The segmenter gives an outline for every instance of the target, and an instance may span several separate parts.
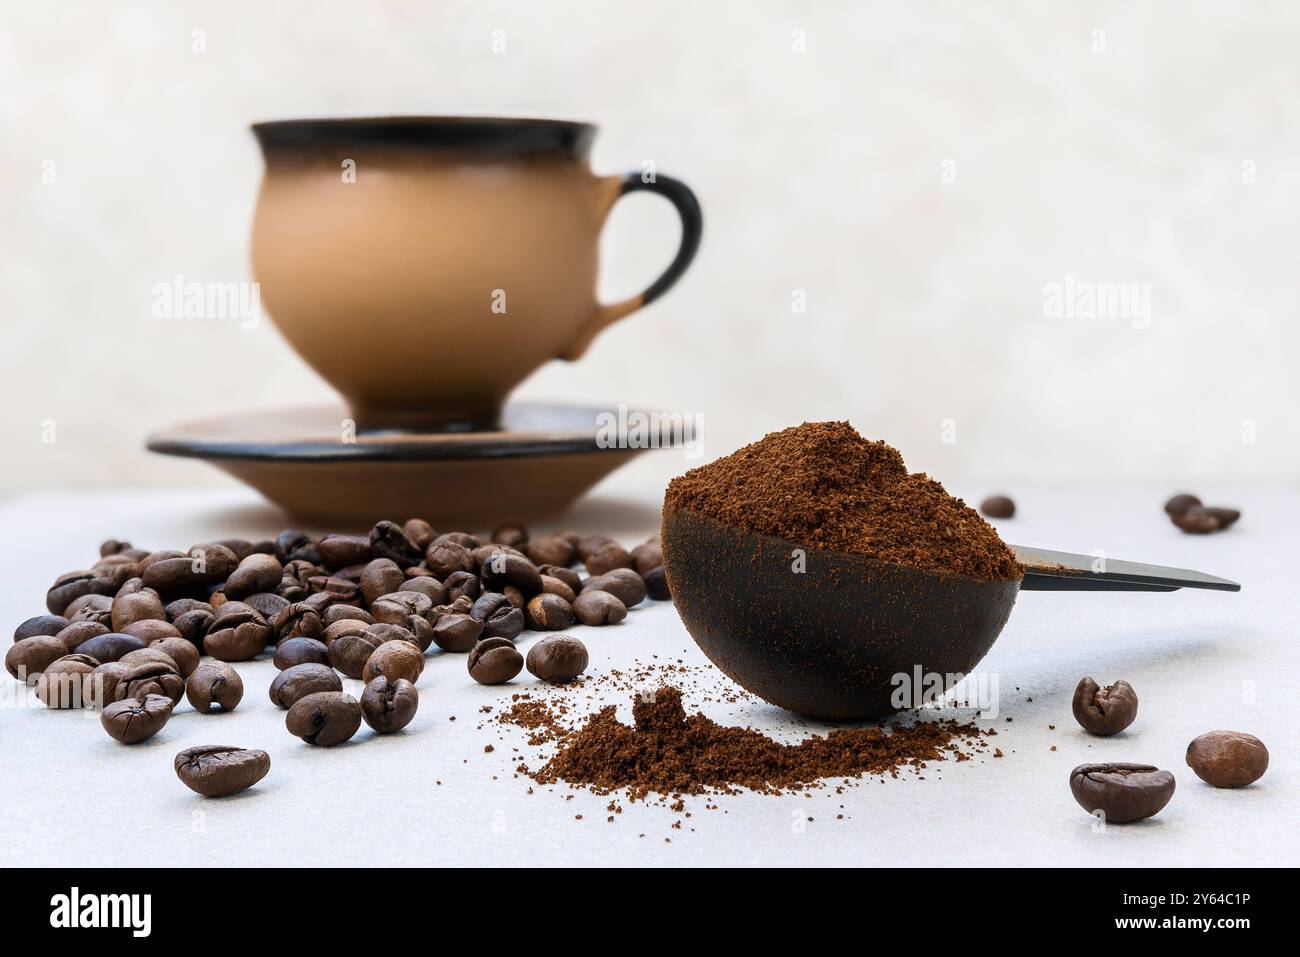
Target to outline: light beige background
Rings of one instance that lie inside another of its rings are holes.
[[[249,279],[247,235],[262,163],[246,124],[264,118],[385,113],[503,113],[585,118],[602,124],[593,165],[609,173],[651,160],[696,188],[706,211],[705,243],[693,270],[667,298],[608,332],[579,364],[544,367],[519,395],[660,407],[702,414],[707,458],[803,418],[842,418],[901,447],[912,465],[961,483],[1064,477],[1293,477],[1299,470],[1296,227],[1300,203],[1300,6],[1288,3],[733,3],[235,2],[81,3],[4,0],[0,22],[0,371],[4,385],[2,488],[14,491],[44,484],[222,482],[208,467],[144,454],[145,434],[178,419],[321,400],[330,394],[268,324],[248,331],[229,321],[152,320],[150,287],[178,275],[211,283]],[[609,299],[641,288],[668,258],[678,229],[666,203],[634,196],[617,210],[606,237],[603,294]],[[1044,317],[1044,287],[1073,275],[1084,281],[1149,283],[1150,328],[1119,319],[1065,320]],[[679,472],[678,456],[644,468]]]

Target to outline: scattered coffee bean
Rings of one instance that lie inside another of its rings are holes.
[[[552,683],[564,683],[572,680],[584,671],[588,664],[588,654],[584,644],[577,639],[563,635],[545,637],[529,649],[526,660],[527,670],[541,680]]]
[[[472,601],[477,599],[483,590],[479,578],[472,573],[458,571],[447,577],[444,583],[447,593],[448,604],[454,602],[457,598],[464,597]]]
[[[299,530],[291,529],[286,529],[277,536],[274,543],[274,552],[277,559],[284,565],[299,560],[315,563],[320,562],[320,554],[315,542],[307,535]]]
[[[62,615],[74,600],[92,594],[110,596],[116,589],[112,582],[89,570],[76,570],[59,576],[48,591],[46,597],[46,606],[51,615]]]
[[[1198,506],[1194,506],[1184,511],[1171,515],[1171,521],[1182,531],[1189,534],[1208,534],[1221,529],[1221,522],[1205,508]]]
[[[114,631],[122,632],[126,626],[139,621],[153,619],[166,621],[166,611],[158,594],[150,589],[122,595],[113,599],[111,615],[111,626]]]
[[[68,648],[60,638],[49,635],[36,635],[18,641],[9,648],[5,657],[5,667],[11,676],[30,685],[35,685],[41,673],[54,662],[68,654]]]
[[[1113,735],[1127,728],[1136,718],[1138,703],[1137,695],[1129,683],[1121,680],[1102,689],[1091,677],[1084,677],[1077,686],[1072,701],[1073,714],[1080,726],[1090,733],[1101,736]]]
[[[447,588],[437,579],[424,574],[419,576],[408,578],[402,587],[404,591],[418,593],[428,598],[432,605],[444,604],[447,599]]]
[[[125,744],[139,743],[153,736],[166,724],[172,713],[173,703],[170,698],[159,695],[151,695],[143,699],[125,698],[106,705],[100,715],[101,724],[110,736]]]
[[[244,791],[265,777],[270,767],[270,756],[264,751],[225,746],[208,745],[189,748],[177,754],[174,760],[174,769],[179,779],[193,791],[207,797],[223,797]]]
[[[306,663],[289,667],[278,674],[271,684],[269,690],[269,698],[277,707],[288,709],[299,700],[308,695],[320,692],[341,692],[343,686],[338,674],[331,668],[322,664]]]
[[[482,635],[485,624],[470,615],[473,606],[468,598],[460,598],[448,606],[441,606],[431,612],[433,640],[442,650],[452,652],[469,652]]]
[[[1168,499],[1164,506],[1166,513],[1172,517],[1182,513],[1193,507],[1202,505],[1201,500],[1195,495],[1188,493],[1179,493]]]
[[[173,705],[177,704],[185,693],[186,683],[171,660],[161,661],[145,661],[139,664],[122,661],[129,669],[120,679],[117,689],[117,697],[144,700],[153,696],[162,696],[168,698]]]
[[[369,541],[372,554],[377,558],[388,559],[403,568],[419,564],[423,556],[421,549],[417,548],[407,537],[401,527],[390,521],[381,521],[374,526],[370,532]]]
[[[36,695],[46,706],[55,709],[81,708],[91,703],[91,697],[87,692],[87,680],[99,664],[95,659],[83,654],[70,654],[52,662],[41,674],[36,684]]]
[[[406,576],[396,562],[386,558],[376,558],[365,566],[359,577],[360,590],[367,603],[372,603],[382,596],[400,589],[406,580]]]
[[[164,637],[151,643],[149,649],[161,652],[168,656],[175,664],[182,677],[188,679],[200,664],[200,653],[195,646],[181,637]]]
[[[574,543],[579,559],[585,563],[590,556],[606,546],[619,544],[613,538],[602,534],[595,534],[578,537]]]
[[[373,653],[383,642],[371,629],[375,627],[358,622],[348,622],[333,626],[325,632],[328,639],[332,630],[337,629],[336,636],[327,640],[327,654],[331,666],[349,678],[360,679],[366,662]]]
[[[248,596],[265,592],[274,592],[280,584],[285,570],[280,561],[272,555],[252,554],[242,561],[226,581],[223,590],[227,600],[236,602]]]
[[[89,655],[102,663],[118,660],[130,652],[145,648],[146,644],[143,640],[126,634],[106,633],[86,640],[78,646],[78,652]]]
[[[617,569],[633,569],[633,560],[631,554],[619,544],[611,542],[588,554],[585,558],[584,563],[589,574],[593,576],[599,576]]]
[[[426,549],[438,535],[429,522],[416,518],[411,518],[403,526],[403,531],[411,542],[419,549]]]
[[[541,575],[537,568],[531,561],[518,555],[499,550],[482,563],[480,577],[482,584],[492,590],[503,591],[505,586],[513,586],[527,596],[537,595],[542,589]]]
[[[1239,788],[1247,786],[1262,777],[1268,767],[1269,755],[1264,743],[1258,737],[1242,732],[1219,730],[1200,735],[1189,744],[1186,754],[1186,764],[1204,781],[1217,788]]]
[[[230,600],[217,609],[210,627],[204,638],[204,652],[218,659],[229,662],[251,660],[264,649],[273,633],[264,617],[250,606],[238,601]],[[260,557],[255,554],[245,561]]]
[[[648,597],[655,601],[664,601],[671,600],[671,594],[664,566],[661,565],[644,573],[642,577]]]
[[[632,569],[616,569],[606,574],[592,577],[583,582],[582,591],[599,590],[607,592],[618,598],[627,608],[631,609],[647,597],[647,589],[644,579]]]
[[[538,566],[550,565],[566,568],[572,564],[577,556],[575,547],[567,540],[558,536],[544,536],[531,541],[527,545],[524,550],[528,559]]]
[[[286,716],[286,726],[290,733],[313,745],[329,747],[342,743],[354,737],[362,721],[362,710],[357,700],[339,691],[319,691],[298,699],[289,709]]]
[[[384,734],[396,732],[409,724],[416,714],[419,698],[417,689],[412,682],[400,678],[394,681],[383,675],[378,675],[365,686],[360,702],[361,714],[367,725],[378,733]]]
[[[552,564],[539,565],[539,571],[543,577],[550,577],[560,580],[569,587],[575,596],[582,590],[582,579],[578,573],[570,568]]]
[[[577,619],[584,625],[599,626],[618,623],[624,620],[628,613],[625,604],[613,595],[598,589],[590,589],[582,593],[574,602],[573,609]]]
[[[244,690],[242,680],[236,670],[229,664],[219,661],[205,661],[200,664],[190,676],[186,685],[186,697],[192,707],[200,713],[207,713],[214,704],[222,712],[234,710],[241,701]]]
[[[29,637],[44,636],[56,636],[72,623],[66,618],[60,615],[39,615],[27,619],[16,628],[12,637],[15,643]]]
[[[276,648],[273,662],[275,667],[281,671],[299,664],[309,663],[328,664],[329,660],[326,645],[315,638],[295,637],[281,642]]]
[[[285,614],[289,608],[296,604],[306,606],[309,600],[307,596],[291,601],[287,598],[279,594],[267,592],[262,592],[247,596],[242,602],[257,611],[269,623],[275,618]],[[329,595],[314,596],[327,604],[330,599]],[[323,602],[317,601],[317,607]]]
[[[1218,507],[1204,506],[1203,511],[1218,522],[1220,529],[1226,529],[1236,522],[1241,516],[1241,512],[1237,509]]]
[[[479,641],[470,652],[467,661],[467,668],[470,675],[476,682],[486,685],[493,685],[505,683],[517,676],[524,666],[524,659],[511,640],[499,637],[491,637]]]
[[[980,510],[985,516],[997,519],[1009,519],[1015,516],[1015,503],[1010,497],[1003,495],[994,495],[984,499],[980,505]]]
[[[456,531],[452,531],[437,536],[431,544],[447,542],[451,542],[459,545],[471,551],[481,546],[482,542],[476,537],[467,533]]]
[[[375,678],[382,675],[394,683],[399,679],[405,679],[413,684],[417,682],[424,666],[424,657],[419,647],[412,642],[398,639],[384,642],[377,647],[364,664],[362,671],[361,680],[368,684]]]
[[[1070,776],[1071,790],[1077,802],[1089,813],[1101,812],[1107,822],[1124,823],[1143,819],[1158,813],[1169,801],[1175,791],[1175,779],[1172,773],[1151,765],[1127,763],[1097,763],[1082,765],[1073,769]]]
[[[108,626],[111,622],[111,609],[112,599],[103,595],[93,594],[74,601],[68,605],[64,616],[73,622],[94,622]]]
[[[335,570],[358,564],[364,565],[375,557],[371,549],[368,537],[330,534],[323,537],[318,543],[318,550],[324,569]]]
[[[562,580],[548,576],[542,575],[541,579],[543,593],[554,594],[564,599],[571,604],[576,599],[576,594],[574,590]]]
[[[526,609],[527,619],[531,627],[541,630],[552,631],[564,629],[570,626],[574,619],[573,607],[567,600],[555,594],[543,593],[535,596],[529,600]]]
[[[331,604],[324,613],[323,622],[327,628],[338,621],[348,619],[359,620],[369,624],[373,623],[375,619],[365,610],[355,605],[341,604]]]
[[[107,705],[120,699],[117,689],[123,678],[130,671],[130,667],[119,662],[109,662],[98,665],[85,680],[84,691],[87,706],[101,709]]]
[[[521,547],[527,544],[529,540],[529,534],[527,528],[522,523],[514,522],[506,522],[498,526],[491,535],[491,542],[512,547]]]
[[[138,638],[147,646],[155,641],[170,637],[178,639],[182,637],[178,629],[166,620],[149,619],[133,622],[125,626],[122,633]]]
[[[79,646],[90,638],[110,633],[110,629],[105,625],[89,621],[73,622],[56,635],[71,652],[79,651]]]
[[[660,567],[664,564],[662,548],[657,537],[631,549],[634,569],[643,576],[653,569]]]

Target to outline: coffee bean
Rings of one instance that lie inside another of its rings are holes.
[[[368,537],[347,535],[329,534],[320,539],[317,546],[322,566],[332,571],[358,564],[368,563],[374,557]]]
[[[628,551],[616,543],[610,543],[591,553],[587,556],[584,562],[589,574],[593,576],[603,575],[616,569],[631,569],[633,565],[633,559]]]
[[[173,705],[177,704],[185,693],[186,683],[177,670],[174,663],[169,660],[146,662],[139,664],[128,664],[129,670],[121,677],[117,689],[117,697],[144,700],[150,697],[163,696],[170,700]]]
[[[482,546],[480,540],[475,536],[462,532],[456,532],[454,531],[438,535],[431,544],[450,542],[457,544],[471,551]]]
[[[571,604],[576,597],[575,592],[562,580],[548,576],[542,575],[541,579],[543,593],[552,594],[556,595],[564,599]]]
[[[200,713],[206,713],[215,704],[220,711],[233,711],[241,701],[244,690],[242,680],[236,670],[229,664],[219,661],[205,661],[191,674],[186,685],[186,697],[193,708]]]
[[[325,610],[323,621],[326,628],[338,621],[348,619],[363,621],[368,624],[374,622],[373,617],[366,611],[358,606],[340,603],[331,605]]]
[[[178,629],[168,621],[153,619],[147,619],[130,623],[122,629],[122,633],[138,638],[147,646],[155,641],[167,638],[182,638]]]
[[[265,751],[226,746],[209,745],[189,748],[177,754],[174,760],[174,769],[179,779],[193,791],[207,797],[224,797],[244,791],[265,777],[270,768],[270,757]]]
[[[1170,517],[1183,513],[1192,507],[1203,505],[1199,497],[1189,493],[1178,493],[1169,498],[1163,508]]]
[[[108,580],[120,590],[129,581],[133,582],[138,581],[142,587],[144,582],[139,577],[140,568],[139,563],[131,560],[124,556],[112,556],[94,563],[90,570],[100,577]]]
[[[87,680],[99,664],[95,659],[83,654],[71,654],[60,658],[50,664],[41,674],[36,684],[36,696],[47,706],[54,709],[64,709],[81,708],[91,703],[91,696],[87,692]]]
[[[442,650],[450,652],[467,652],[471,650],[482,635],[484,623],[471,616],[472,605],[468,598],[462,598],[448,606],[440,606],[431,612],[433,640]]]
[[[60,575],[49,589],[46,596],[46,606],[51,615],[61,615],[74,600],[91,594],[110,596],[116,589],[111,581],[100,576],[89,570],[76,570]]]
[[[145,648],[145,642],[133,636],[116,633],[108,633],[88,639],[80,644],[77,649],[79,653],[90,655],[102,663],[117,661],[129,652]]]
[[[428,547],[425,553],[425,563],[433,575],[444,580],[456,572],[470,572],[474,570],[473,558],[469,550],[461,545],[450,542],[435,542]]]
[[[164,637],[153,642],[149,645],[149,649],[160,651],[168,656],[175,664],[179,672],[183,677],[188,679],[198,667],[200,662],[200,653],[194,645],[180,637]]]
[[[5,658],[5,667],[11,676],[30,685],[35,685],[41,673],[54,662],[68,654],[69,650],[62,640],[52,635],[37,635],[19,640],[8,649]]]
[[[113,631],[122,632],[126,626],[138,621],[151,619],[166,621],[166,612],[162,602],[155,591],[146,590],[130,594],[121,595],[113,599],[111,625]]]
[[[131,668],[150,663],[160,664],[177,673],[180,672],[173,658],[158,649],[147,647],[127,653],[118,661]]]
[[[523,611],[513,606],[503,593],[487,592],[480,596],[470,611],[471,617],[483,622],[482,638],[504,638],[512,641],[524,631],[526,622]]]
[[[269,689],[270,700],[278,707],[287,709],[303,697],[318,692],[335,692],[342,691],[342,681],[333,669],[323,664],[304,663],[292,666],[281,672],[272,682]]]
[[[505,545],[513,547],[522,547],[529,542],[529,534],[527,528],[524,524],[517,522],[505,522],[498,526],[491,535],[491,541],[496,544]]]
[[[632,549],[631,553],[634,569],[644,577],[650,570],[663,566],[663,555],[661,546],[657,539],[653,539]]]
[[[1230,508],[1204,506],[1203,511],[1218,522],[1220,529],[1226,529],[1236,522],[1241,516],[1241,511]]]
[[[591,589],[582,593],[573,603],[573,610],[578,620],[584,625],[597,626],[616,624],[624,620],[627,615],[627,608],[618,598],[611,594],[597,589]]]
[[[383,641],[371,632],[372,626],[366,626],[358,622],[349,627],[333,626],[326,631],[327,641],[327,653],[331,666],[349,678],[360,679],[366,662]],[[334,637],[329,638],[332,629],[337,629]]]
[[[371,552],[376,558],[387,559],[393,562],[401,568],[419,564],[423,556],[422,550],[416,547],[407,537],[401,527],[390,521],[381,521],[372,528],[369,537]]]
[[[527,557],[537,565],[552,565],[566,568],[575,562],[577,555],[575,547],[567,540],[558,536],[551,535],[538,538],[529,542],[524,550]]]
[[[201,649],[203,645],[203,641],[215,617],[215,611],[208,606],[188,611],[174,618],[172,623],[182,638]]]
[[[39,615],[30,618],[21,623],[14,631],[13,639],[15,643],[29,637],[44,636],[56,636],[71,624],[68,619],[60,615]]]
[[[591,555],[608,546],[618,544],[614,539],[606,535],[597,534],[578,537],[574,543],[579,558],[584,564]]]
[[[985,516],[997,519],[1009,519],[1014,517],[1016,508],[1014,501],[1006,495],[994,495],[984,499],[980,505],[980,510]]]
[[[1171,515],[1171,521],[1184,532],[1190,534],[1208,534],[1221,529],[1222,525],[1219,519],[1208,510],[1200,506],[1192,506],[1184,511]]]
[[[277,616],[282,614],[294,604],[303,604],[311,599],[307,595],[293,601],[284,596],[273,592],[260,592],[245,597],[242,602],[257,611],[270,624],[271,620]],[[327,605],[331,599],[330,595],[312,596],[319,598],[318,604]]]
[[[213,544],[219,544],[229,549],[235,556],[236,562],[240,561],[253,551],[252,543],[244,539],[234,538],[228,538],[217,541]]]
[[[264,649],[272,635],[272,631],[263,616],[250,606],[237,601],[228,601],[217,610],[209,630],[204,638],[204,652],[222,661],[240,661],[251,660]]]
[[[288,605],[267,621],[278,644],[298,638],[318,638],[325,630],[325,609],[329,604],[328,596],[322,593]]]
[[[632,569],[616,569],[606,574],[592,577],[583,582],[582,591],[599,590],[608,592],[621,600],[627,608],[631,609],[646,598],[647,588],[643,578]]]
[[[100,544],[99,553],[101,557],[105,557],[118,554],[131,548],[132,547],[130,542],[113,539],[108,539]]]
[[[83,622],[73,622],[56,635],[64,644],[70,653],[79,651],[79,646],[90,638],[110,633],[110,629],[106,626],[95,622],[81,621]]]
[[[555,578],[565,583],[573,592],[575,596],[582,590],[582,580],[580,575],[570,568],[551,564],[539,565],[539,573],[544,577]]]
[[[411,518],[403,526],[403,531],[412,544],[422,550],[426,549],[438,535],[430,524],[422,519]]]
[[[671,600],[671,594],[665,569],[662,565],[645,572],[642,577],[648,597],[655,601],[664,601]]]
[[[222,588],[227,599],[231,601],[239,601],[245,597],[264,592],[273,592],[280,586],[284,571],[283,564],[274,556],[254,553],[244,559],[230,575]]]
[[[366,565],[359,579],[360,589],[367,603],[372,603],[383,595],[398,591],[403,587],[406,577],[397,563],[387,558],[376,558]]]
[[[106,705],[100,715],[101,724],[110,736],[124,744],[134,744],[150,738],[164,727],[172,713],[173,703],[170,698],[159,695],[151,695],[143,699],[125,698]]]
[[[1107,736],[1120,732],[1132,724],[1137,715],[1138,698],[1130,683],[1121,680],[1102,689],[1091,677],[1084,677],[1077,685],[1072,702],[1073,714],[1080,726],[1094,735]]]
[[[111,622],[111,611],[112,599],[105,595],[92,594],[73,601],[65,611],[65,615],[71,622],[94,622],[108,626]]]
[[[361,589],[358,583],[336,576],[315,576],[307,580],[307,595],[303,595],[296,590],[291,591],[285,590],[285,597],[292,601],[301,601],[312,595],[325,594],[330,601],[353,602],[361,595]]]
[[[362,721],[362,710],[356,699],[339,691],[320,691],[302,697],[290,707],[286,716],[286,726],[289,732],[310,744],[320,746],[332,746],[345,742],[354,736]]]
[[[281,671],[299,664],[309,663],[328,664],[328,653],[324,643],[314,638],[296,637],[280,642],[276,648],[273,661],[275,667]]]
[[[274,554],[278,561],[283,565],[293,561],[306,561],[317,565],[321,560],[321,556],[314,540],[303,532],[293,529],[286,529],[277,536],[274,543]]]
[[[432,605],[444,604],[447,600],[447,588],[436,579],[427,575],[421,575],[413,578],[408,578],[402,587],[403,591],[419,593],[430,599]]]
[[[400,679],[405,679],[413,684],[417,682],[423,669],[424,659],[419,647],[409,641],[401,640],[392,640],[380,644],[368,658],[362,669],[361,680],[368,683],[381,674],[394,682]]]
[[[513,642],[505,638],[496,637],[480,640],[470,652],[467,661],[468,672],[476,682],[486,685],[494,685],[508,682],[520,673],[524,664],[524,658],[516,648]]]
[[[118,700],[117,688],[124,676],[130,671],[130,667],[119,662],[109,662],[98,665],[85,679],[83,689],[86,706],[101,709],[108,704]]]
[[[370,611],[376,622],[400,625],[409,628],[411,619],[425,619],[434,606],[433,601],[425,595],[417,592],[398,591],[380,597],[371,606]]]
[[[588,664],[588,654],[583,642],[569,636],[558,635],[545,637],[529,649],[525,663],[529,672],[541,680],[552,683],[564,683],[572,680],[584,671]]]
[[[544,593],[537,595],[530,599],[526,607],[527,619],[531,627],[540,630],[554,631],[569,627],[573,623],[574,617],[572,604],[556,594]]]
[[[384,734],[396,732],[408,725],[415,715],[418,708],[418,691],[412,682],[400,678],[394,681],[383,675],[378,675],[365,686],[360,702],[362,716],[368,726],[378,733]]]
[[[1161,770],[1151,765],[1127,763],[1098,763],[1082,765],[1073,769],[1070,775],[1071,790],[1077,802],[1089,813],[1100,812],[1107,822],[1124,823],[1143,819],[1158,813],[1169,801],[1175,791],[1175,778],[1169,771]]]
[[[525,558],[503,551],[498,551],[483,562],[480,571],[480,579],[489,590],[502,591],[505,585],[514,586],[527,596],[539,594],[542,586],[540,573],[532,562]]]
[[[1185,762],[1204,781],[1217,788],[1238,788],[1247,786],[1260,778],[1267,770],[1269,759],[1267,748],[1259,738],[1243,732],[1220,730],[1201,734],[1188,745]]]
[[[447,593],[447,603],[454,602],[457,598],[464,597],[472,601],[478,598],[482,590],[480,578],[472,573],[458,571],[447,577],[444,583]]]

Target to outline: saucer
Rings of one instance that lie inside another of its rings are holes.
[[[693,438],[689,429],[673,429],[667,420],[636,434],[638,447],[620,447],[601,432],[602,416],[618,418],[618,410],[523,402],[506,406],[500,431],[448,433],[349,433],[350,414],[340,405],[238,414],[189,422],[155,433],[145,443],[151,452],[206,460],[254,488],[302,522],[336,530],[363,529],[382,519],[423,518],[439,529],[483,529],[507,520],[528,522],[560,513],[601,479],[646,448],[671,448]]]

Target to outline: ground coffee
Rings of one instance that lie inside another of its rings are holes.
[[[537,739],[559,736],[558,752],[537,772],[526,772],[542,783],[562,782],[603,791],[626,789],[632,801],[653,794],[736,793],[740,787],[768,794],[812,785],[825,778],[853,778],[868,774],[895,775],[904,767],[922,768],[926,762],[970,758],[969,749],[980,746],[985,732],[974,725],[942,720],[895,726],[890,732],[878,727],[841,729],[794,744],[783,744],[753,729],[720,725],[699,713],[686,715],[680,689],[663,686],[653,693],[634,697],[634,727],[619,723],[614,706],[604,707],[572,733],[562,735],[553,719],[538,713],[536,701],[519,723],[541,732]]]
[[[1018,579],[1021,568],[994,529],[973,510],[923,473],[909,473],[899,452],[883,442],[866,440],[846,422],[805,423],[764,437],[761,441],[672,480],[665,497],[665,509],[687,509],[735,527],[778,537],[798,545],[861,554],[931,572],[952,572],[982,579]]]

